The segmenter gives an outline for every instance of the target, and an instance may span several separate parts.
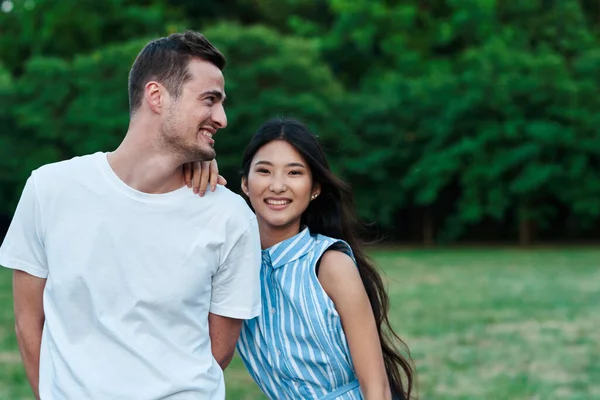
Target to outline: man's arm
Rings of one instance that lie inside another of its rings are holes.
[[[13,289],[15,320],[16,335],[21,355],[29,382],[35,395],[35,398],[39,400],[39,368],[40,352],[42,333],[45,317],[43,307],[43,293],[46,283],[46,279],[36,277],[19,270],[15,270],[13,274]]]
[[[256,218],[252,214],[245,229],[232,246],[224,261],[219,267],[212,278],[212,290],[208,321],[213,355],[223,370],[232,359],[244,320],[253,318],[259,315],[261,306],[260,296],[261,292],[259,283],[261,259],[260,243]]]
[[[244,320],[225,317],[211,313],[209,313],[208,321],[212,352],[215,359],[223,370],[226,368],[234,356],[235,348],[241,329]]]
[[[234,243],[224,261],[217,270],[212,279],[212,293],[208,318],[208,325],[213,355],[221,367],[225,369],[233,356],[244,320],[256,317],[260,312],[260,263],[261,259],[260,242],[256,218],[252,215],[243,233]]]

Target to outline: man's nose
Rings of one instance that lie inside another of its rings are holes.
[[[211,118],[214,124],[220,129],[225,128],[227,125],[227,117],[222,103],[220,103],[213,107]]]

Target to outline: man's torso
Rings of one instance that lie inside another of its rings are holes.
[[[222,214],[228,199],[218,199],[219,191],[200,200],[186,188],[162,195],[146,195],[124,187],[111,176],[103,153],[71,160],[53,170],[39,171],[36,176],[44,229],[42,233],[49,271],[44,298],[44,307],[46,315],[40,365],[40,390],[42,398],[131,399],[171,398],[176,399],[223,398],[223,373],[211,354],[207,320],[211,296],[211,279],[219,265],[228,240],[227,217]]]

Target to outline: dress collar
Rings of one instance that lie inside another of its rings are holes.
[[[272,268],[278,268],[298,259],[310,251],[312,242],[314,240],[310,234],[310,230],[306,227],[296,235],[272,246],[262,251],[263,253],[263,260],[267,255]]]

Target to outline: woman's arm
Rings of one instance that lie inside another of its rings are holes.
[[[348,343],[356,374],[363,394],[366,400],[377,399],[392,399],[386,372],[377,328],[370,302],[354,261],[347,255],[339,251],[330,250],[323,253],[318,273],[318,278],[325,291],[334,303],[341,320]]]

